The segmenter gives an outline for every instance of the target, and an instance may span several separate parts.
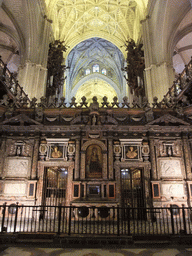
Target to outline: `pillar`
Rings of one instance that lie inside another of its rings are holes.
[[[149,139],[150,151],[151,167],[152,172],[151,170],[152,177],[150,178],[153,180],[157,180],[158,177],[157,176],[156,160],[155,154],[155,150],[154,145],[155,147],[154,143],[154,139],[152,138]]]
[[[37,169],[38,161],[39,145],[39,137],[36,137],[34,140],[33,152],[32,161],[32,166],[31,179],[37,179]]]
[[[112,139],[109,139],[108,142],[108,164],[109,176],[109,180],[113,180],[114,179],[113,175],[114,177],[113,172],[113,143]]]
[[[165,94],[166,95],[170,87],[172,86],[174,78],[174,73],[172,65],[173,64],[166,61],[164,56],[162,56],[162,62],[158,62],[157,64],[154,51],[151,41],[152,43],[153,39],[151,38],[150,31],[150,26],[152,26],[152,24],[150,24],[150,19],[148,16],[146,19],[141,22],[142,23],[143,37],[144,49],[145,65],[145,69],[144,74],[145,78],[146,94],[148,98],[149,103],[152,103],[155,96],[159,98],[158,99],[160,102],[163,98]]]
[[[3,137],[1,140],[1,144],[0,153],[1,151],[0,158],[0,177],[2,177],[4,169],[4,165],[6,154],[6,139]]]
[[[191,179],[192,178],[191,173],[191,167],[190,158],[191,160],[190,153],[190,148],[188,138],[186,135],[183,135],[183,150],[184,156],[185,166],[187,179]]]
[[[43,96],[45,96],[46,89],[47,69],[47,64],[48,52],[49,44],[51,29],[51,24],[49,20],[48,21],[46,17],[44,17],[43,25],[43,29],[41,33],[39,31],[39,37],[41,37],[41,43],[36,42],[37,46],[35,47],[40,48],[38,51],[35,48],[30,50],[29,51],[23,65],[20,66],[18,70],[18,79],[19,83],[23,88],[26,93],[27,93],[29,98],[31,99],[35,96],[38,100]]]
[[[80,140],[78,139],[76,139],[76,144],[75,159],[75,167],[74,180],[79,180],[80,176]]]

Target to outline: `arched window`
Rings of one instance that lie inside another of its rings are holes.
[[[86,69],[85,71],[85,75],[89,75],[90,73],[90,69]]]
[[[99,72],[99,66],[100,65],[97,64],[93,65],[93,72]]]
[[[103,75],[106,75],[107,72],[105,68],[103,68],[101,72]]]

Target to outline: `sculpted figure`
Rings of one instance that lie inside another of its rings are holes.
[[[59,151],[57,146],[55,146],[51,155],[52,158],[61,158],[62,157],[62,153],[60,150]]]
[[[137,149],[133,150],[135,149],[131,146],[130,145],[129,149],[126,154],[127,158],[128,158],[132,159],[137,157],[138,153],[137,154]]]

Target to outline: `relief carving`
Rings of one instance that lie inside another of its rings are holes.
[[[166,196],[173,197],[183,197],[184,195],[184,189],[183,184],[162,184],[162,194]]]
[[[160,171],[161,177],[171,177],[173,178],[180,177],[182,176],[180,160],[173,160],[165,159],[161,159],[160,162]]]
[[[11,140],[12,141],[8,140],[7,141],[7,150],[6,150],[8,155],[11,156],[15,156],[16,154],[16,147],[15,142]]]
[[[158,155],[158,156],[163,157],[173,157],[171,156],[176,157],[181,156],[181,142],[177,140],[175,141],[162,141],[156,142],[156,147]]]
[[[22,156],[26,156],[26,157],[31,155],[32,147],[33,146],[28,143],[26,143],[23,145]]]
[[[21,141],[12,140],[8,140],[7,143],[7,155],[10,156],[23,156],[27,157],[31,155],[32,147],[32,143],[31,141],[27,142]]]
[[[23,159],[16,157],[12,157],[14,158],[8,158],[7,161],[7,170],[5,174],[5,177],[28,177],[29,167],[29,159]]]

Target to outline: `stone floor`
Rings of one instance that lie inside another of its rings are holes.
[[[142,256],[179,256],[183,255],[184,256],[188,256],[192,255],[192,248],[187,248],[183,247],[179,248],[145,248],[115,249],[103,249],[94,249],[60,248],[49,248],[27,247],[11,247],[5,248],[7,247],[1,247],[0,250],[0,256],[137,256],[135,255]]]

